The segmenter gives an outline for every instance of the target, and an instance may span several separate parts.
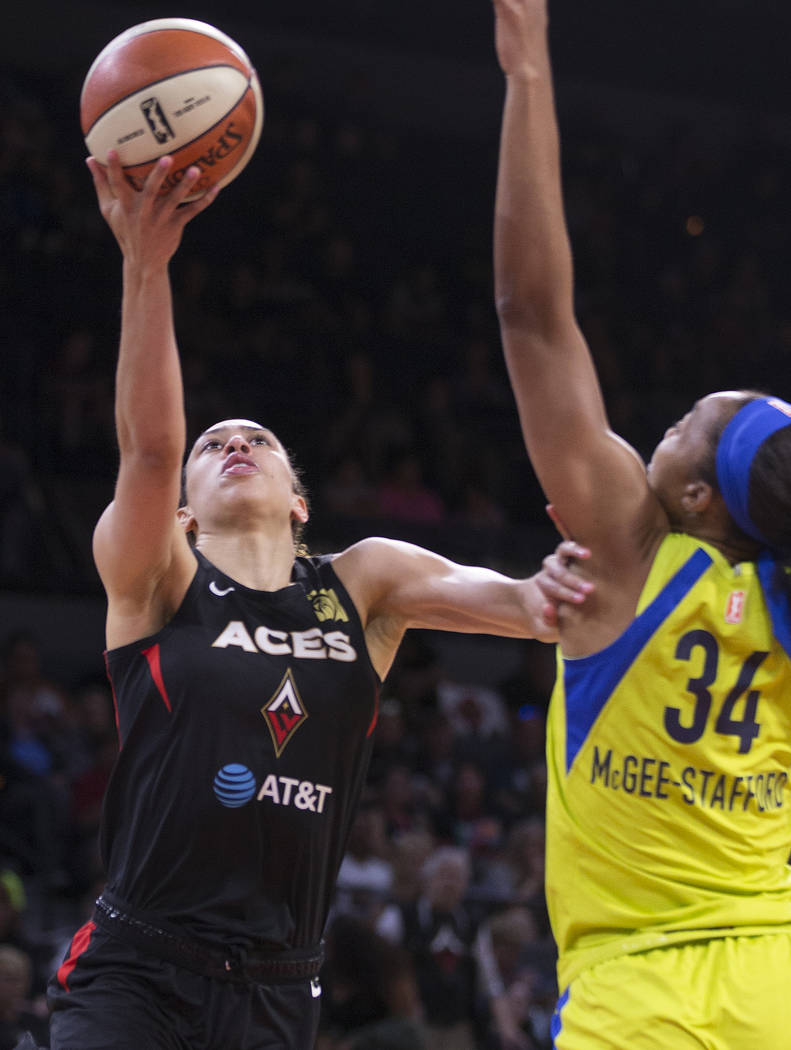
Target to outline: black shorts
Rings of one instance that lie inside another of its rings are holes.
[[[78,931],[62,965],[48,987],[51,1050],[313,1050],[319,1021],[321,987],[317,977],[266,984],[204,976],[152,954],[90,922]]]

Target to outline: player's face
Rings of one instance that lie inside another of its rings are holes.
[[[714,452],[712,434],[720,428],[723,417],[730,417],[738,405],[740,396],[737,392],[727,391],[708,395],[695,403],[685,416],[669,428],[656,448],[648,465],[648,479],[651,487],[665,507],[672,521],[677,520],[680,501],[689,485],[704,479],[704,467],[712,471]]]
[[[212,426],[197,439],[188,458],[186,471],[187,501],[199,517],[201,508],[208,501],[217,499],[258,498],[281,501],[289,519],[296,503],[301,499],[294,491],[294,476],[290,462],[283,446],[271,431],[250,420],[227,420]]]

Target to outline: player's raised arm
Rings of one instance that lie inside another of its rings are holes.
[[[630,557],[636,526],[643,535],[661,511],[648,493],[643,465],[634,452],[610,431],[598,381],[587,346],[575,319],[573,300],[573,263],[563,208],[560,154],[547,35],[548,21],[546,0],[495,0],[497,54],[506,79],[494,226],[495,295],[505,353],[529,455],[545,492],[575,538],[602,551],[615,551],[618,558]]]
[[[391,539],[369,538],[352,546],[335,558],[334,568],[354,600],[364,625],[369,652],[380,677],[384,677],[407,628],[448,630],[463,633],[485,633],[509,637],[532,638],[548,642],[557,641],[556,608],[560,602],[582,603],[593,586],[574,571],[567,562],[588,557],[588,550],[569,540],[560,544],[555,554],[545,559],[541,572],[527,579],[514,579],[487,568],[461,565],[415,545]]]
[[[157,194],[170,165],[170,158],[162,158],[151,172],[141,193],[134,190],[125,179],[116,153],[109,154],[105,169],[92,157],[88,161],[101,211],[123,253],[122,325],[116,378],[115,413],[120,463],[114,499],[100,519],[94,535],[94,555],[110,601],[110,618],[122,607],[126,615],[146,617],[154,595],[177,550],[186,566],[188,549],[182,530],[175,528],[185,437],[182,379],[174,331],[168,265],[179,244],[185,224],[208,205],[216,194],[210,193],[195,203],[179,206],[196,179],[197,169],[190,170],[179,187],[164,197]],[[147,625],[153,630],[159,625],[154,621]]]

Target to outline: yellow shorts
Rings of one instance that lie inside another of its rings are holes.
[[[609,960],[580,973],[561,996],[551,1024],[555,1050],[791,1050],[791,934],[787,933],[717,938],[665,947]]]

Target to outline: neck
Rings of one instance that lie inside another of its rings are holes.
[[[200,533],[195,545],[198,550],[224,573],[245,586],[258,590],[274,591],[286,586],[290,583],[295,554],[290,528],[287,532],[274,537],[264,532],[247,532],[241,535],[221,532],[209,533]]]
[[[741,538],[730,535],[723,535],[721,531],[711,528],[707,529],[705,525],[697,529],[685,529],[689,534],[709,544],[719,550],[729,562],[733,565],[743,562],[753,562],[757,561],[762,546],[748,537]]]

